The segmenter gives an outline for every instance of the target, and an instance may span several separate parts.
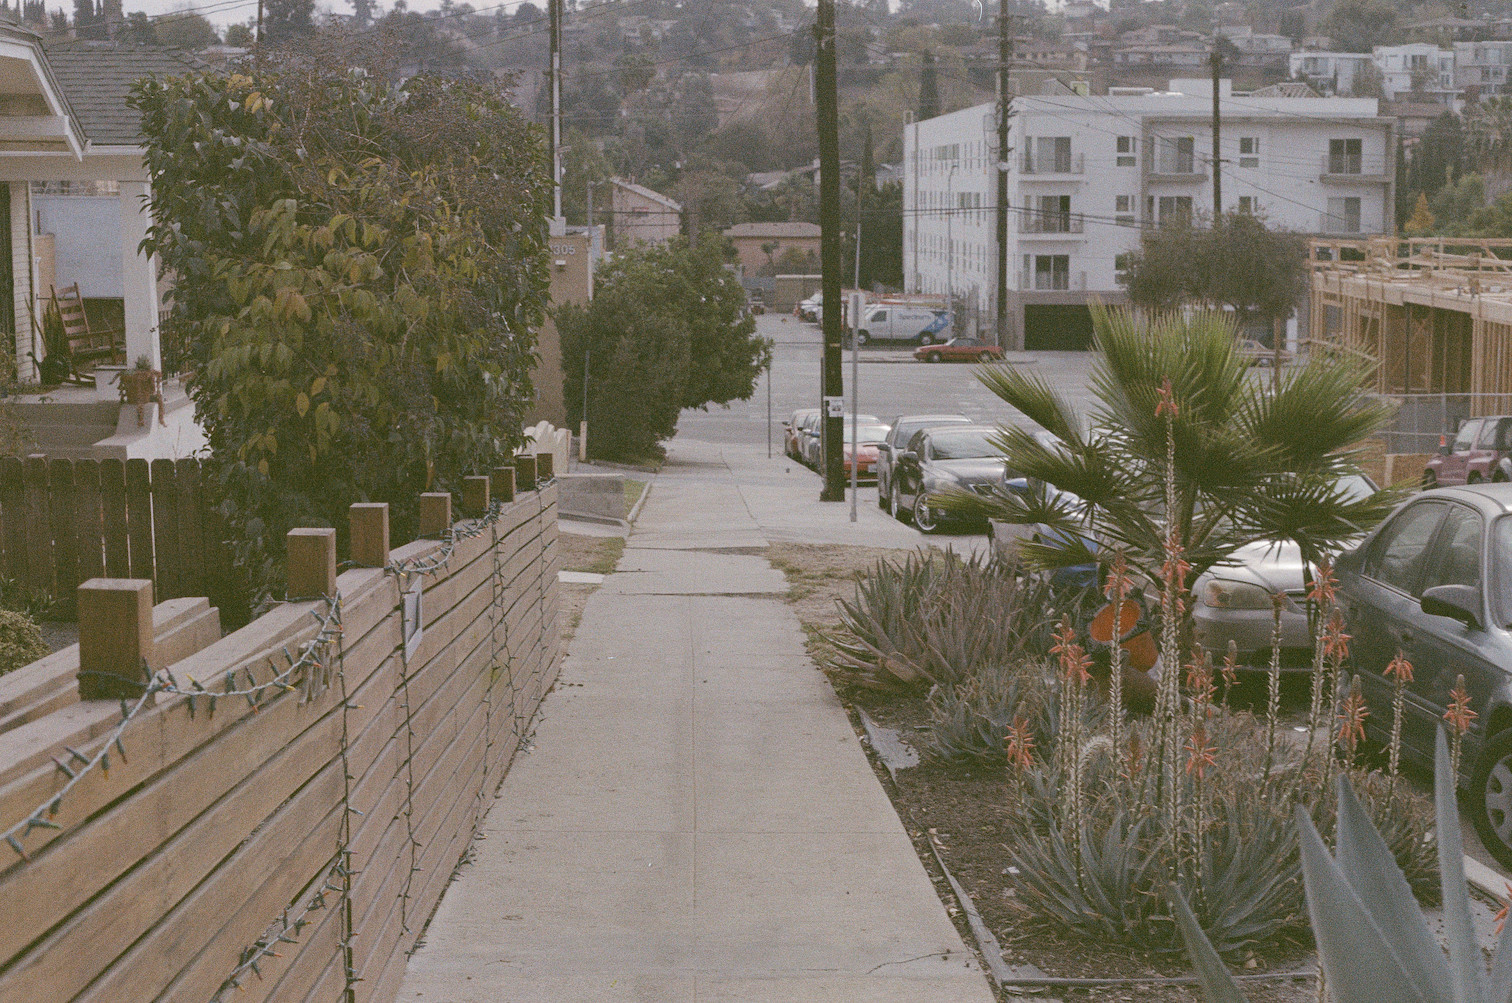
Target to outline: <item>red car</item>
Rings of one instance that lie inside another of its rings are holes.
[[[842,470],[846,479],[850,478],[853,455],[857,463],[857,482],[875,480],[879,455],[879,445],[886,437],[891,427],[885,424],[868,424],[863,421],[855,430],[848,419],[843,427]]]
[[[1425,466],[1422,481],[1424,489],[1489,481],[1498,482],[1512,480],[1512,415],[1470,419],[1461,427],[1452,445],[1441,448],[1440,454],[1430,459]]]
[[[941,344],[921,346],[915,350],[914,357],[918,360],[928,362],[960,361],[969,362],[992,362],[1003,358],[1002,348],[986,344],[979,339],[966,337],[957,337]]]

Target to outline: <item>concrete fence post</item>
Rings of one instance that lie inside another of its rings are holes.
[[[430,492],[419,495],[419,536],[433,538],[444,536],[452,524],[452,515],[451,511],[452,499],[449,492]]]
[[[354,503],[349,508],[351,543],[351,560],[364,567],[383,567],[388,564],[390,549],[389,508],[388,503]]]
[[[78,678],[80,700],[127,698],[140,695],[149,679],[148,665],[152,662],[154,639],[153,614],[153,582],[147,579],[91,578],[77,588],[80,670]]]
[[[533,455],[516,455],[513,460],[516,471],[517,490],[522,491],[534,490],[537,485],[537,458]]]
[[[286,536],[287,555],[286,568],[287,594],[291,599],[334,595],[336,591],[336,532],[334,528],[297,528],[289,531]]]
[[[549,452],[536,453],[537,471],[537,476],[539,481],[545,481],[549,480],[553,477],[554,465],[554,454]]]

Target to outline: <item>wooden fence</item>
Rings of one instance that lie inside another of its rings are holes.
[[[514,495],[512,469],[499,469],[490,506],[488,478],[470,478],[463,509],[489,515],[452,524],[449,496],[421,496],[422,533],[438,536],[388,551],[386,506],[354,506],[352,554],[363,566],[336,573],[333,530],[312,530],[290,543],[290,594],[337,596],[288,603],[186,657],[162,638],[186,617],[203,625],[205,606],[154,610],[151,621],[121,605],[122,596],[148,603],[146,583],[92,582],[80,590],[82,653],[73,647],[0,679],[0,916],[0,1001],[393,1001],[411,949],[470,840],[558,667],[556,487],[550,484]],[[140,700],[78,700],[71,679],[99,688],[102,672],[137,677]],[[7,716],[8,707],[42,699],[52,685],[50,711]],[[534,459],[516,460],[522,483],[534,483]]]
[[[70,611],[74,591],[81,582],[100,576],[154,580],[158,600],[203,595],[225,610],[238,596],[221,520],[202,485],[200,460],[82,460],[0,457],[0,574],[28,588],[46,591]]]

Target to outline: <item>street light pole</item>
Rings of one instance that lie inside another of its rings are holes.
[[[947,177],[947,203],[946,207],[947,225],[947,310],[951,312],[952,318],[952,331],[955,327],[954,314],[953,275],[955,251],[953,240],[953,222],[955,207],[955,202],[953,188],[953,180],[958,166],[957,162],[952,162]]]

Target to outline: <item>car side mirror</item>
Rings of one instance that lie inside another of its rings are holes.
[[[904,449],[899,453],[897,458],[899,463],[916,463],[918,459],[916,451]]]
[[[1460,622],[1471,628],[1480,629],[1481,592],[1475,587],[1451,584],[1432,587],[1424,591],[1420,604],[1422,611],[1429,615],[1446,617]]]

